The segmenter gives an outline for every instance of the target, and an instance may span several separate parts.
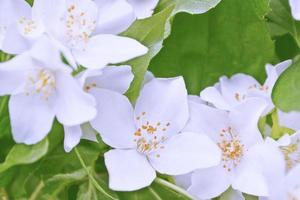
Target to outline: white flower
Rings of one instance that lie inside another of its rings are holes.
[[[95,68],[102,67],[112,63],[118,63],[129,60],[147,53],[147,48],[135,40],[130,38],[115,35],[127,29],[130,24],[135,20],[132,8],[127,2],[119,0],[114,1],[88,0],[38,0],[35,4],[43,14],[42,20],[46,26],[47,32],[72,66],[81,65],[87,68]]]
[[[286,155],[282,153],[282,149],[278,149],[278,145],[268,138],[264,143],[255,146],[248,154],[248,161],[249,161],[245,167],[256,171],[256,176],[261,176],[261,180],[268,184],[266,189],[269,192],[258,199],[262,200],[296,200],[300,198],[300,165],[294,165],[296,166],[289,170],[286,169],[287,165],[286,159]],[[285,145],[289,142],[289,138],[285,137],[278,141],[281,145]],[[248,181],[247,179],[243,181]],[[253,176],[253,174],[250,175]]]
[[[44,26],[40,20],[40,13],[38,13],[35,6],[31,7],[26,1],[22,0],[1,0],[0,3],[0,49],[8,53],[13,54],[18,54],[23,52],[31,47],[37,39],[41,37],[44,33]]]
[[[55,117],[64,125],[71,126],[89,121],[96,116],[95,100],[92,96],[84,92],[80,85],[71,75],[72,70],[60,60],[60,52],[56,50],[46,38],[43,38],[37,42],[31,50],[20,55],[7,62],[0,64],[0,95],[11,95],[9,103],[9,110],[13,136],[17,143],[33,144],[42,140],[49,132],[52,126],[53,121]]]
[[[263,114],[264,115],[271,111],[274,107],[274,104],[272,103],[271,94],[276,81],[280,75],[285,69],[291,65],[291,60],[287,60],[275,66],[268,64],[266,66],[267,79],[263,85],[262,85],[256,80],[252,77],[248,75],[242,74],[237,74],[233,76],[229,79],[226,77],[221,77],[219,82],[215,86],[204,89],[200,94],[202,99],[211,103],[216,107],[220,109],[229,110],[233,109],[235,106],[240,104],[246,100],[251,97],[257,97],[265,99],[268,103],[267,107]]]
[[[111,189],[122,191],[130,191],[139,189],[150,185],[156,176],[155,170],[164,174],[177,175],[187,173],[195,169],[208,167],[216,165],[220,162],[220,151],[216,145],[206,136],[190,132],[179,133],[185,125],[189,117],[187,98],[187,93],[183,79],[179,78],[163,79],[154,79],[145,85],[142,89],[134,109],[126,97],[118,93],[109,90],[99,89],[96,98],[102,99],[97,106],[100,113],[95,119],[91,121],[91,125],[100,133],[104,142],[114,148],[105,154],[105,163],[109,173],[109,185]]]
[[[266,106],[266,102],[262,99],[258,98],[249,98],[249,99],[238,105],[229,112],[217,109],[194,101],[190,101],[190,120],[184,130],[198,132],[211,138],[219,147],[222,153],[222,162],[217,166],[205,169],[199,169],[192,173],[191,178],[191,186],[187,189],[191,194],[196,196],[201,199],[207,199],[217,197],[231,186],[235,189],[243,192],[255,195],[264,194],[265,191],[262,183],[258,181],[241,181],[246,173],[242,170],[245,162],[247,161],[246,156],[248,151],[255,145],[263,141],[263,139],[257,125],[259,118]]]
[[[154,9],[159,1],[160,0],[126,0],[130,3],[134,10],[135,14],[138,19],[143,19],[151,16],[153,12]]]
[[[291,8],[292,16],[295,18],[293,19],[300,20],[300,0],[289,0],[289,3]]]
[[[300,131],[299,131],[294,134],[290,136],[291,135],[287,135],[287,134],[283,136],[278,140],[276,141],[270,138],[268,138],[269,141],[274,143],[280,150],[284,156],[286,167],[287,171],[291,170],[291,169],[300,164]]]
[[[98,89],[100,89],[117,92],[121,94],[125,93],[128,89],[134,77],[131,71],[131,66],[120,66],[116,67],[110,66],[111,67],[106,67],[102,69],[90,69],[86,71],[79,75],[79,79],[81,83],[83,89],[87,92],[95,96],[99,105],[102,100],[101,95],[102,93],[98,94]],[[80,142],[81,138],[97,142],[96,136],[97,132],[91,127],[89,123],[73,126],[64,126],[65,137],[64,142],[64,147],[66,152],[69,152]],[[101,110],[99,110],[98,114],[101,115]]]
[[[272,177],[269,177],[270,183],[270,196],[267,198],[261,198],[261,200],[266,200],[264,199],[273,200],[296,200],[300,199],[300,165],[298,165],[298,166],[292,169],[287,175],[280,179],[276,175]],[[277,177],[278,178],[274,180],[275,177]]]

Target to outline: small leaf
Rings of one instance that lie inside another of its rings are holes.
[[[1,173],[6,170],[13,166],[24,164],[28,164],[33,163],[37,161],[41,158],[47,153],[49,144],[47,139],[46,139],[41,142],[35,145],[30,146],[22,144],[17,144],[11,149],[6,158],[4,163],[0,164],[0,173]]]

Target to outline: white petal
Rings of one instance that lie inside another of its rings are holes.
[[[292,60],[287,60],[285,61],[284,61],[280,63],[279,63],[276,65],[275,66],[278,76],[280,76],[288,67],[292,65]]]
[[[152,15],[154,9],[159,1],[160,0],[128,0],[128,1],[133,7],[136,15],[138,19],[141,19],[149,17]]]
[[[23,37],[15,25],[12,25],[8,27],[7,30],[5,37],[2,44],[2,50],[7,53],[12,54],[19,54],[27,50],[31,47],[31,42]]]
[[[58,21],[62,16],[66,10],[66,1],[64,0],[35,0],[32,7],[32,13],[33,17],[40,20],[45,24],[47,29],[51,29],[52,27],[56,25],[57,26]]]
[[[53,42],[53,40],[50,40],[48,37],[44,36],[39,39],[29,51],[32,58],[44,67],[52,71],[55,71],[60,70],[69,73],[73,72],[72,71],[69,66],[64,64],[61,59],[61,53],[57,47]]]
[[[191,181],[192,173],[187,173],[187,174],[175,176],[174,179],[176,183],[176,185],[177,185],[185,189],[188,189],[191,185]]]
[[[37,143],[44,139],[51,129],[54,118],[54,114],[51,109],[48,105],[46,101],[37,96],[26,96],[22,94],[16,95],[11,96],[9,103],[9,109],[12,131],[14,140],[18,143],[24,143],[29,145]]]
[[[207,135],[215,141],[219,141],[219,135],[221,131],[229,126],[229,117],[227,112],[225,111],[210,107],[206,105],[202,104],[195,103],[189,100],[190,117],[189,121],[184,129],[185,131],[198,132],[202,134],[206,134]]]
[[[104,154],[105,160],[105,164],[107,168],[109,175],[109,185],[110,189],[118,191],[131,191],[140,189],[149,186],[155,178],[156,174],[154,170],[149,163],[146,157],[140,154],[135,150],[111,150]]]
[[[300,128],[300,122],[299,124],[300,118],[300,112],[294,111],[293,111],[286,113],[278,109],[278,116],[280,125],[294,130],[299,130]]]
[[[85,80],[86,84],[96,84],[96,87],[105,89],[112,90],[121,94],[125,93],[128,89],[134,77],[133,73],[131,71],[131,67],[129,66],[123,65],[125,66],[111,67],[107,67],[103,68],[102,73],[101,75],[91,76],[90,76]]]
[[[135,14],[132,7],[131,6],[126,0],[95,0],[95,2],[98,6],[99,10],[99,18],[98,23],[95,34],[118,34],[126,30],[135,20]]]
[[[132,106],[127,98],[119,93],[108,90],[102,89],[95,89],[91,92],[95,97],[97,101],[97,108],[98,114],[95,119],[91,121],[91,126],[95,129],[100,133],[102,138],[105,143],[115,148],[133,148],[137,145],[134,141],[134,134],[136,130],[133,119],[133,110]]]
[[[231,178],[227,172],[221,167],[223,166],[217,166],[211,168],[200,170],[195,171],[192,176],[192,184],[190,188],[188,190],[189,193],[196,196],[200,199],[208,199],[213,198],[218,196],[222,193],[226,191],[229,187],[231,183]]]
[[[29,56],[25,54],[21,56],[17,56],[10,60],[6,62],[2,63],[0,63],[0,96],[7,95],[16,94],[25,91],[22,91],[24,87],[25,82],[27,79],[27,70],[34,66],[33,65],[32,61]]]
[[[55,107],[55,111],[57,118],[63,125],[70,126],[78,125],[91,120],[96,116],[95,100],[92,95],[88,94],[82,90],[79,84],[71,75],[64,73],[56,73],[56,85],[57,83],[56,91],[57,97]]]
[[[89,41],[84,50],[74,50],[73,53],[78,63],[82,65],[87,68],[94,68],[106,66],[107,64],[118,63],[126,61],[145,54],[148,52],[147,48],[135,40],[130,38],[112,35],[106,34],[101,35],[97,35],[92,37]]]
[[[260,84],[252,77],[248,75],[244,74],[236,74],[229,79],[226,77],[221,77],[220,80],[220,84],[221,92],[223,96],[226,100],[232,106],[238,105],[240,103],[245,99],[247,92],[248,91],[250,87],[256,86],[260,86]]]
[[[229,113],[231,123],[245,144],[250,146],[262,141],[262,136],[258,128],[258,123],[259,119],[266,107],[266,103],[264,99],[256,98],[249,98],[239,105],[235,107],[236,108]]]
[[[182,77],[176,77],[178,78],[162,79],[153,79],[151,82],[147,83],[141,91],[136,103],[135,112],[135,118],[141,117],[141,119],[136,121],[137,126],[140,127],[148,122],[152,125],[156,125],[157,123],[161,123],[161,126],[165,125],[169,123],[169,125],[164,132],[164,135],[169,136],[167,135],[176,134],[183,129],[188,119],[188,110],[187,93],[184,81]]]
[[[12,23],[17,21],[21,17],[30,17],[31,15],[31,8],[29,4],[26,1],[22,0],[0,0],[0,24],[3,25],[9,25]]]
[[[298,0],[289,0],[290,5],[291,7],[292,15],[296,20],[300,20],[300,1]]]
[[[149,160],[153,167],[159,172],[163,174],[175,175],[179,175],[188,173],[194,170],[202,168],[206,168],[218,165],[221,160],[221,153],[219,148],[208,136],[200,134],[189,132],[185,132],[173,136],[165,142],[163,144],[164,149],[160,149],[154,152],[149,155]]]
[[[244,157],[244,161],[241,163],[240,167],[237,172],[237,176],[233,184],[234,188],[246,193],[259,196],[268,196],[271,190],[278,188],[283,177],[285,172],[285,165],[284,158],[280,150],[274,144],[269,142],[265,142],[254,146],[248,150]]]
[[[91,141],[98,142],[97,137],[96,137],[98,133],[91,127],[90,123],[85,123],[81,125],[82,135],[82,139],[90,140]]]
[[[216,107],[220,109],[229,110],[231,110],[231,105],[227,102],[226,101],[220,92],[216,87],[206,87],[200,94],[200,96],[203,100],[211,103]]]
[[[79,144],[82,134],[81,126],[79,125],[75,126],[67,127],[69,126],[64,126],[64,148],[66,152],[70,152],[73,148]]]

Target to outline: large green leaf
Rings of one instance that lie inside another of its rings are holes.
[[[128,63],[132,66],[135,78],[130,88],[127,93],[127,95],[131,101],[135,101],[139,93],[144,77],[146,71],[152,58],[161,50],[163,40],[169,36],[171,24],[169,23],[174,15],[180,12],[197,13],[203,13],[207,11],[218,4],[221,0],[162,0],[157,7],[156,12],[152,17],[143,20],[139,20],[134,23],[123,35],[136,39],[145,45],[149,48],[149,52],[143,56],[133,60]]]
[[[300,105],[299,101],[300,97],[300,59],[298,58],[291,67],[288,68],[280,77],[276,83],[272,93],[273,101],[277,107],[286,112],[296,110],[300,111]]]
[[[150,65],[150,69],[156,76],[163,77],[169,77],[183,75],[185,78],[189,92],[196,94],[203,88],[215,83],[221,75],[231,75],[238,72],[244,72],[255,76],[261,81],[264,77],[264,65],[272,60],[274,53],[274,45],[268,32],[267,26],[264,20],[264,15],[268,10],[268,0],[246,0],[242,1],[230,0],[223,0],[217,7],[202,15],[191,15],[183,13],[177,15],[174,20],[171,36],[164,42],[164,47],[160,53],[153,59]]]

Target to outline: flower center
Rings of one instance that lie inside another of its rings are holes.
[[[235,97],[236,101],[240,102],[244,100],[246,97],[244,94],[241,94],[237,92],[236,94],[235,92]]]
[[[36,21],[32,20],[33,19],[28,19],[24,17],[21,17],[18,22],[18,28],[23,36],[28,37],[33,37],[38,36],[42,34],[44,29],[43,29],[41,24]]]
[[[67,43],[71,48],[82,47],[89,41],[90,36],[95,29],[96,27],[96,21],[92,20],[85,12],[78,10],[74,4],[73,4],[68,7],[66,19],[64,19],[65,26],[66,30]]]
[[[143,154],[148,154],[158,149],[163,149],[164,147],[162,143],[168,138],[164,134],[170,126],[169,122],[165,123],[159,122],[151,123],[145,119],[146,113],[147,112],[142,112],[141,115],[136,117],[137,122],[142,122],[134,134],[134,140],[137,144],[137,151]],[[156,157],[158,158],[161,156],[158,154],[156,154]]]
[[[217,143],[219,147],[222,151],[222,158],[223,168],[227,170],[229,172],[239,164],[244,154],[245,149],[244,146],[232,129],[233,128],[229,127],[226,129],[221,130],[220,137],[220,142]]]
[[[28,77],[26,84],[25,91],[25,93],[27,96],[36,94],[41,95],[41,97],[47,101],[52,94],[56,87],[56,81],[54,75],[49,71],[43,69],[41,70],[36,70],[29,74]]]
[[[300,141],[300,137],[293,142],[293,143],[288,146],[282,147],[280,147],[281,150],[284,155],[285,161],[286,161],[286,165],[288,169],[289,170],[295,166],[300,163],[300,145],[299,147]]]
[[[256,90],[261,91],[267,93],[269,90],[269,86],[267,85],[260,86],[260,85],[255,84],[253,85],[252,85],[247,89],[252,90]]]

